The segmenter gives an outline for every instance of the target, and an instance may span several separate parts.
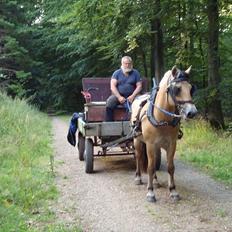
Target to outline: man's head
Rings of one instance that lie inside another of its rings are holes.
[[[122,56],[121,63],[121,68],[124,73],[129,73],[131,70],[132,72],[133,66],[132,58],[129,56],[124,56],[123,58]]]

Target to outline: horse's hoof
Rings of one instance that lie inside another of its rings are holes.
[[[136,186],[137,185],[141,185],[142,183],[141,177],[136,177],[134,182]]]
[[[178,193],[176,192],[171,192],[170,195],[171,200],[173,200],[175,202],[180,200],[180,197]]]
[[[155,195],[153,191],[150,191],[148,192],[146,197],[148,202],[156,202],[156,200]]]

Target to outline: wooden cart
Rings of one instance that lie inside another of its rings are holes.
[[[83,92],[86,102],[84,105],[84,113],[79,113],[78,124],[78,141],[77,145],[79,153],[79,160],[85,161],[85,173],[92,173],[94,166],[94,156],[119,155],[134,155],[133,145],[132,141],[135,134],[129,120],[130,116],[130,112],[123,106],[119,106],[114,112],[114,122],[105,122],[104,120],[105,116],[106,100],[110,95],[110,78],[82,78]],[[143,91],[147,91],[147,82],[145,78],[143,81]],[[115,151],[114,147],[120,148]],[[146,149],[144,144],[144,153]],[[93,148],[98,147],[98,150]]]

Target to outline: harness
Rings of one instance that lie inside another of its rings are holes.
[[[170,126],[176,127],[180,122],[181,118],[181,116],[174,113],[169,112],[159,107],[154,105],[154,102],[157,95],[157,93],[159,89],[160,88],[156,87],[152,89],[151,95],[149,101],[150,103],[148,107],[147,114],[148,119],[153,126],[155,127]],[[160,121],[158,122],[155,118],[153,114],[154,107],[155,107],[162,112],[167,115],[171,117],[173,117],[172,121]]]
[[[153,126],[157,128],[157,127],[170,126],[175,127],[180,124],[181,118],[182,116],[178,114],[178,111],[179,105],[187,103],[193,103],[192,100],[182,101],[180,101],[176,100],[175,93],[172,87],[172,84],[184,81],[188,81],[188,78],[186,77],[186,73],[182,72],[179,72],[177,77],[171,81],[169,80],[167,92],[167,96],[170,95],[176,106],[176,108],[175,113],[170,112],[157,106],[154,104],[159,88],[156,84],[155,80],[153,78],[153,87],[152,89],[150,98],[142,102],[141,101],[140,107],[137,114],[135,124],[136,131],[141,131],[141,120],[145,114],[146,114],[149,121]],[[172,117],[172,121],[157,121],[153,114],[154,108],[154,107],[166,115]],[[140,114],[143,107],[147,102],[149,100],[149,104],[147,112],[145,112],[141,117]],[[180,129],[178,133],[178,139],[182,138],[183,134],[183,133]]]

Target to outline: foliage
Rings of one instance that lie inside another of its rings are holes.
[[[156,8],[158,0],[154,1],[146,0],[141,1],[123,0],[114,0],[110,1],[102,0],[69,0],[65,1],[51,0],[37,0],[29,1],[23,0],[19,1],[3,1],[0,6],[0,24],[4,29],[4,36],[0,38],[1,43],[10,48],[2,53],[0,50],[0,73],[0,85],[5,87],[11,95],[26,96],[30,102],[39,106],[43,109],[52,108],[71,111],[81,109],[82,103],[80,94],[81,88],[81,78],[88,76],[110,76],[115,68],[120,67],[120,58],[125,54],[131,55],[134,61],[134,66],[144,75],[150,79],[154,73],[152,69],[152,37],[157,32],[152,29],[152,24],[158,17],[161,21],[162,25],[164,48],[164,70],[168,70],[176,63],[180,68],[185,69],[192,64],[192,80],[198,87],[200,95],[197,100],[198,106],[202,113],[206,112],[207,105],[208,87],[207,75],[208,69],[208,60],[207,56],[208,42],[207,34],[208,30],[208,25],[206,9],[207,2],[203,0],[185,1],[176,0],[172,1],[172,8],[169,0],[160,1],[160,9]],[[231,117],[231,83],[230,79],[231,59],[231,32],[232,7],[228,1],[224,0],[219,2],[220,38],[220,74],[222,81],[219,88],[227,91],[221,91],[221,98],[223,111],[226,115]],[[7,68],[1,63],[4,54],[14,61],[13,66],[10,60],[6,62],[14,72],[2,71]]]
[[[9,95],[14,96],[23,96],[27,93],[24,85],[30,82],[31,72],[32,67],[37,63],[31,58],[29,49],[27,48],[28,44],[30,46],[27,42],[31,39],[30,34],[30,28],[33,21],[38,15],[38,10],[35,5],[40,1],[30,1],[30,3],[27,1],[1,1],[0,6],[0,29],[1,27],[0,39],[0,87],[6,90]]]
[[[223,132],[217,132],[212,129],[208,123],[202,120],[198,120],[191,123],[187,123],[183,125],[184,136],[178,145],[178,153],[182,159],[192,163],[192,164],[201,168],[207,172],[216,179],[217,179],[231,185],[232,183],[232,155],[231,157],[232,149],[231,145],[232,139],[232,135],[230,130]]]

